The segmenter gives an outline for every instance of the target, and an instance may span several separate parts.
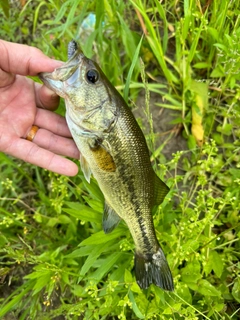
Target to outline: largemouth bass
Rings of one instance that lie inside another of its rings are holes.
[[[152,283],[166,290],[173,291],[173,279],[167,261],[156,237],[151,213],[153,206],[161,203],[170,189],[158,177],[151,166],[148,149],[145,138],[132,113],[122,97],[109,81],[100,68],[97,63],[85,57],[74,41],[69,44],[69,60],[62,66],[51,73],[42,73],[38,75],[46,86],[65,99],[66,107],[66,120],[76,144],[80,151],[80,164],[86,179],[89,183],[91,174],[95,177],[105,198],[105,206],[103,216],[103,228],[105,233],[111,232],[117,225],[121,219],[125,221],[132,235],[135,245],[135,274],[138,285],[142,288],[148,288]]]

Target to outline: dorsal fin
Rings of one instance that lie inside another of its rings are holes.
[[[162,203],[165,197],[169,191],[169,187],[155,174],[154,183],[154,205],[158,205]]]
[[[76,41],[75,40],[71,40],[68,45],[68,59],[71,59],[72,57],[78,49],[78,45]]]
[[[109,233],[114,230],[114,229],[119,223],[121,219],[115,211],[105,202],[105,206],[104,210],[102,223],[103,225],[103,229],[106,234]]]

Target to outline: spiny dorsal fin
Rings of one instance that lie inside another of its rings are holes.
[[[77,49],[78,51],[78,45],[76,41],[75,40],[71,40],[68,45],[68,59],[72,58],[72,57],[75,53]]]
[[[162,203],[165,197],[169,191],[169,187],[155,174],[154,185],[154,205],[158,205]]]
[[[113,209],[105,202],[105,206],[103,215],[103,219],[102,223],[103,225],[103,229],[106,234],[109,233],[114,230],[114,229],[119,223],[121,219]]]
[[[84,158],[82,154],[80,154],[80,162],[81,168],[85,178],[88,182],[89,183],[90,183],[91,171],[91,170],[88,163],[85,158]]]

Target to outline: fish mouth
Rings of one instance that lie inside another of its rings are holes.
[[[66,63],[61,66],[57,68],[52,72],[43,72],[38,74],[39,79],[43,82],[46,86],[54,91],[58,89],[59,86],[60,88],[60,82],[62,83],[70,78],[78,68],[82,69],[81,68],[86,58],[83,53],[78,47],[72,56]]]
[[[62,81],[55,78],[53,74],[54,73],[43,72],[38,74],[39,79],[51,90],[58,94],[60,96],[62,96],[62,87],[63,83]],[[56,68],[55,71],[57,70]]]
[[[38,74],[38,76],[43,83],[48,82],[55,81],[59,81],[63,82],[69,79],[77,69],[77,68],[81,66],[82,63],[80,62],[79,64],[79,62],[76,64],[69,65],[65,64],[64,66],[57,68],[52,72],[43,72]]]

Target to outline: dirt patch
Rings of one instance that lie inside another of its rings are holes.
[[[172,154],[178,151],[188,149],[186,139],[182,135],[182,131],[180,126],[178,125],[170,123],[177,118],[181,117],[181,112],[179,111],[169,109],[160,107],[155,104],[158,103],[163,103],[162,97],[158,94],[154,93],[150,93],[150,111],[152,115],[154,133],[156,134],[155,149],[156,149],[160,146],[167,141],[162,151],[167,160],[171,160]],[[136,107],[133,111],[136,118],[141,118],[143,123],[143,129],[145,136],[150,132],[150,128],[147,117],[144,112],[145,106],[145,92],[146,91],[142,90],[137,98]]]

